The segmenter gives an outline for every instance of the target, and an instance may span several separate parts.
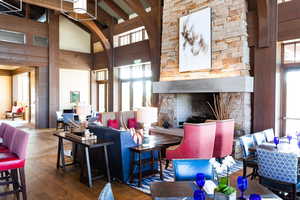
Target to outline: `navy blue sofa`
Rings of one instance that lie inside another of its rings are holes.
[[[130,176],[131,158],[131,153],[129,148],[137,145],[133,140],[130,133],[126,131],[121,131],[116,129],[104,127],[97,126],[89,126],[90,132],[94,133],[99,138],[103,139],[112,140],[115,144],[108,146],[108,152],[110,167],[111,174],[113,178],[119,179],[121,181],[125,183],[129,181]],[[151,154],[148,152],[142,155],[142,159],[150,158]],[[143,166],[143,172],[151,169],[150,165]],[[159,169],[157,162],[154,166],[155,170]],[[138,173],[138,168],[139,167],[135,166],[135,173]],[[156,159],[158,155],[157,152],[154,153]],[[135,160],[137,160],[139,156],[135,155]],[[102,161],[99,162],[105,163]]]

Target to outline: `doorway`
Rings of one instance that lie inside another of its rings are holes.
[[[0,65],[0,71],[2,75],[0,78],[4,84],[0,91],[0,96],[5,98],[0,98],[0,105],[6,105],[1,107],[0,112],[0,120],[5,121],[10,124],[14,126],[26,126],[35,127],[35,118],[36,90],[36,72],[34,67],[8,66]]]
[[[284,113],[283,114],[283,128],[286,136],[287,135],[295,135],[300,132],[300,94],[299,90],[300,70],[300,66],[298,67],[293,67],[293,69],[289,69],[285,70],[284,76],[285,82],[284,108],[283,109]]]

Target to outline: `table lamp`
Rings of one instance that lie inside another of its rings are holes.
[[[144,130],[144,140],[143,145],[145,145],[149,143],[149,139],[148,141],[149,135],[149,130],[151,126],[151,124],[158,121],[158,109],[155,107],[142,107],[137,110],[137,120],[138,122],[143,124]]]
[[[90,106],[88,105],[80,105],[76,106],[76,115],[77,113],[81,122],[85,122],[86,120],[87,115],[91,114],[90,113]]]

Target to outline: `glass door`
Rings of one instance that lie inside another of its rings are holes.
[[[285,73],[285,88],[286,86],[285,94],[286,92],[285,101],[285,115],[284,120],[285,134],[288,135],[294,135],[297,133],[295,132],[300,132],[300,90],[299,86],[300,74],[300,68],[295,68],[292,70],[287,70]]]

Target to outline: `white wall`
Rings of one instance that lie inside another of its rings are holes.
[[[90,53],[91,49],[91,35],[87,32],[82,29],[63,16],[60,16],[59,31],[59,43],[60,49],[73,51],[85,53]]]
[[[7,111],[11,109],[11,77],[9,76],[0,76],[0,118],[1,120],[4,116],[6,110]]]
[[[83,103],[90,104],[90,71],[84,70],[63,69],[60,69],[60,89],[59,87],[60,93],[60,109],[67,109],[72,107],[73,106],[70,102],[70,92],[73,91],[80,91],[80,102]]]

